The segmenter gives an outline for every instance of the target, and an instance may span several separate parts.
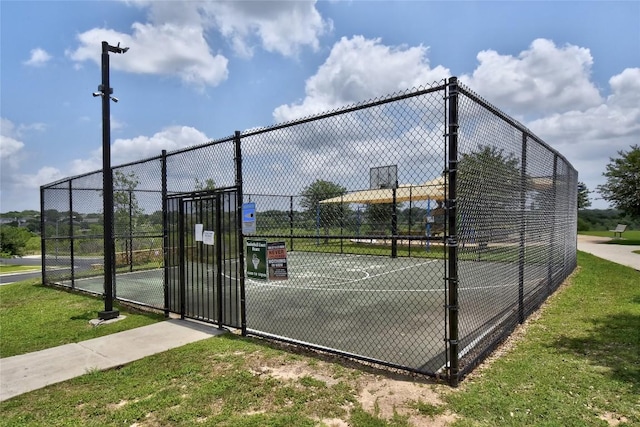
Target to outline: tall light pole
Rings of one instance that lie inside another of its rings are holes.
[[[104,311],[100,311],[98,315],[101,320],[108,320],[119,317],[119,311],[113,309],[114,254],[113,239],[113,180],[111,166],[110,143],[110,100],[118,102],[117,98],[111,96],[113,91],[109,83],[109,52],[123,54],[129,49],[109,45],[106,41],[102,41],[101,69],[102,73],[102,83],[98,88],[98,92],[93,93],[93,97],[102,96],[102,116],[103,138],[102,144],[103,166],[103,185],[104,259],[104,281],[105,303]]]

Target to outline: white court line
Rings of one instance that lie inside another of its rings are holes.
[[[379,293],[400,292],[404,293],[409,292],[442,292],[442,289],[369,289],[365,288],[357,289],[336,289],[328,286],[336,286],[355,283],[401,271],[407,270],[411,268],[431,264],[440,260],[431,260],[426,262],[412,265],[372,275],[363,270],[365,276],[356,279],[346,280],[334,283],[323,284],[323,287],[315,286],[299,286],[283,284],[283,282],[270,283],[266,282],[257,282],[251,279],[246,279],[260,288],[269,288],[278,289],[287,288],[299,290],[313,290],[348,292],[375,292]],[[324,278],[321,276],[315,276],[319,278]]]

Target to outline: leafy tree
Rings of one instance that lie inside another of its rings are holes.
[[[210,200],[205,200],[201,206],[202,212],[201,210],[200,215],[205,219],[205,226],[209,227],[213,227],[213,224],[208,224],[209,219],[211,218],[211,214],[215,208],[213,200],[209,199]],[[206,179],[204,182],[199,180],[198,178],[195,178],[195,183],[194,187],[195,191],[208,191],[215,190],[216,186],[214,180],[210,178]]]
[[[115,230],[119,231],[123,234],[130,235],[136,227],[138,217],[142,214],[142,210],[139,206],[135,193],[135,190],[140,182],[138,178],[134,172],[125,173],[120,171],[114,171],[114,191],[113,195],[114,211],[114,226]]]
[[[463,239],[466,234],[469,238],[487,241],[492,233],[492,229],[503,230],[502,224],[508,223],[513,211],[518,208],[520,201],[519,197],[521,173],[519,160],[511,153],[504,153],[503,149],[490,146],[479,146],[478,151],[462,154],[458,167],[457,184],[457,190],[460,225],[462,229]]]
[[[399,226],[407,231],[411,225],[412,232],[415,234],[424,234],[425,228],[425,220],[427,211],[425,208],[412,206],[414,207],[404,209],[398,212],[398,220]]]
[[[287,211],[277,210],[268,210],[260,213],[260,227],[273,232],[274,231],[285,229],[288,229],[290,222],[290,213]]]
[[[610,158],[610,163],[606,166],[606,170],[603,174],[607,179],[606,184],[597,186],[598,190],[605,200],[609,201],[613,206],[632,218],[640,218],[640,145],[635,145],[627,152],[621,150],[618,153],[620,158]]]
[[[216,187],[215,182],[213,179],[209,178],[207,179],[203,182],[201,181],[197,178],[195,178],[195,185],[194,187],[196,191],[210,190],[214,190]]]
[[[380,233],[385,234],[385,230],[391,230],[391,226],[393,213],[393,203],[382,203],[380,204],[368,204],[365,213],[365,218],[372,228],[374,234]],[[401,209],[402,203],[397,203],[396,207],[398,213]]]
[[[0,253],[4,256],[23,255],[28,241],[34,235],[29,231],[22,227],[18,227],[2,225],[0,228]]]
[[[301,205],[305,210],[309,218],[315,219],[319,208],[319,225],[323,227],[325,236],[328,236],[330,227],[339,224],[340,219],[345,215],[343,204],[339,203],[333,203],[321,204],[320,201],[346,194],[346,188],[331,182],[318,179],[302,191],[302,196]],[[325,243],[328,242],[328,237],[325,237]]]
[[[135,172],[125,173],[121,171],[115,171],[113,180],[114,188],[113,198],[114,220],[114,237],[122,236],[122,246],[121,250],[126,253],[128,257],[129,251],[133,249],[133,240],[131,236],[138,227],[138,223],[143,211],[139,206],[135,191],[140,182]],[[127,263],[131,262],[127,257]]]
[[[587,187],[583,182],[578,182],[578,198],[577,203],[578,209],[585,209],[591,206],[591,202],[589,198],[590,192]]]

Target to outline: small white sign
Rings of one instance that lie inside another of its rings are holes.
[[[215,235],[214,231],[205,230],[202,234],[203,242],[205,245],[209,245],[213,246],[214,244],[214,235]]]
[[[202,241],[203,239],[203,224],[195,224],[195,241]]]

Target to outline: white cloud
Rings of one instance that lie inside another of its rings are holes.
[[[628,150],[630,146],[640,141],[640,68],[630,68],[613,77],[609,81],[612,94],[602,104],[588,108],[573,110],[548,116],[528,123],[530,129],[569,159],[579,172],[579,177],[592,191],[606,180],[602,175],[611,157],[616,157],[619,150]]]
[[[21,124],[16,132],[20,135],[30,131],[43,132],[46,130],[47,126],[43,123],[33,123],[29,124]]]
[[[229,39],[237,53],[243,56],[251,56],[253,52],[251,42],[253,37],[259,38],[261,45],[266,51],[279,53],[285,56],[295,55],[301,47],[308,46],[315,50],[319,48],[319,37],[331,28],[331,22],[325,22],[315,7],[315,1],[218,1],[206,3],[206,13],[210,16],[222,35]]]
[[[640,105],[640,68],[627,68],[622,73],[612,77],[609,81],[613,94],[608,98],[608,103],[617,107],[623,108],[627,107],[636,108]]]
[[[40,169],[34,174],[21,174],[17,175],[17,181],[21,183],[21,188],[30,189],[38,189],[41,185],[53,182],[61,179],[65,176],[59,169],[52,167],[47,166]]]
[[[29,60],[25,61],[24,64],[28,66],[39,67],[44,66],[52,57],[44,50],[40,48],[30,50],[30,56]]]
[[[460,76],[460,81],[509,114],[535,116],[593,107],[600,105],[603,101],[597,88],[590,78],[591,67],[594,62],[589,49],[567,44],[562,47],[557,47],[552,40],[538,39],[532,42],[528,49],[523,51],[516,57],[509,55],[502,55],[493,50],[480,51],[477,56],[479,64],[472,74]]]
[[[24,147],[24,143],[8,136],[0,135],[0,159],[8,160],[17,154]]]
[[[307,79],[305,88],[306,96],[301,102],[277,107],[273,114],[276,121],[287,121],[400,91],[423,85],[428,85],[449,75],[449,70],[441,66],[431,68],[427,56],[428,49],[422,46],[414,47],[399,46],[393,47],[382,44],[380,39],[367,39],[361,36],[343,38],[334,45],[328,58],[320,67],[315,75]]]
[[[110,63],[111,68],[142,74],[176,75],[184,82],[198,87],[218,85],[227,78],[228,73],[227,66],[228,60],[221,55],[212,55],[201,26],[182,26],[167,24],[156,26],[149,24],[133,23],[131,35],[108,29],[94,28],[77,36],[81,46],[72,51],[67,51],[67,55],[73,60],[79,62],[91,60],[100,65],[101,51],[101,41],[108,40],[112,45],[119,44],[130,49],[126,54],[111,54]]]
[[[32,209],[38,205],[39,192],[35,191],[40,185],[57,180],[63,177],[62,173],[56,168],[46,167],[41,168],[36,174],[29,174],[21,173],[24,162],[29,157],[25,149],[26,145],[21,139],[21,132],[31,130],[42,130],[42,124],[22,125],[15,126],[13,122],[5,118],[0,118],[0,181],[1,185],[0,198],[0,209],[4,209],[4,206],[10,206],[11,210]]]
[[[111,166],[116,166],[160,155],[162,150],[173,151],[182,148],[202,144],[210,140],[204,133],[192,127],[186,126],[171,126],[149,137],[143,135],[132,138],[118,138],[111,144]],[[71,175],[77,175],[95,171],[102,169],[102,147],[97,147],[88,159],[74,159],[71,163]]]
[[[182,148],[205,143],[210,139],[202,132],[192,127],[186,126],[173,126],[156,133],[152,137],[140,136],[129,139],[116,139],[112,146],[113,165],[120,164],[155,156],[160,155],[162,150],[172,151]]]
[[[221,54],[213,52],[209,44],[210,36],[209,31],[217,31],[232,44],[237,53],[249,57],[253,50],[253,42],[256,37],[264,50],[279,53],[286,56],[295,55],[301,47],[306,46],[317,49],[319,45],[318,37],[330,27],[330,23],[324,22],[315,7],[315,2],[303,1],[236,2],[150,1],[142,0],[129,2],[148,11],[148,22],[134,22],[130,33],[123,33],[107,28],[94,28],[78,35],[79,47],[73,50],[67,50],[66,55],[74,61],[77,69],[87,60],[100,64],[101,42],[105,40],[112,44],[118,43],[131,49],[124,55],[111,55],[110,64],[112,68],[140,74],[177,76],[185,83],[202,89],[206,86],[215,87],[228,78],[228,59]]]
[[[23,154],[24,143],[19,140],[19,133],[13,123],[9,120],[5,118],[0,118],[0,161],[2,177],[2,181],[11,180],[11,174],[19,167]]]

